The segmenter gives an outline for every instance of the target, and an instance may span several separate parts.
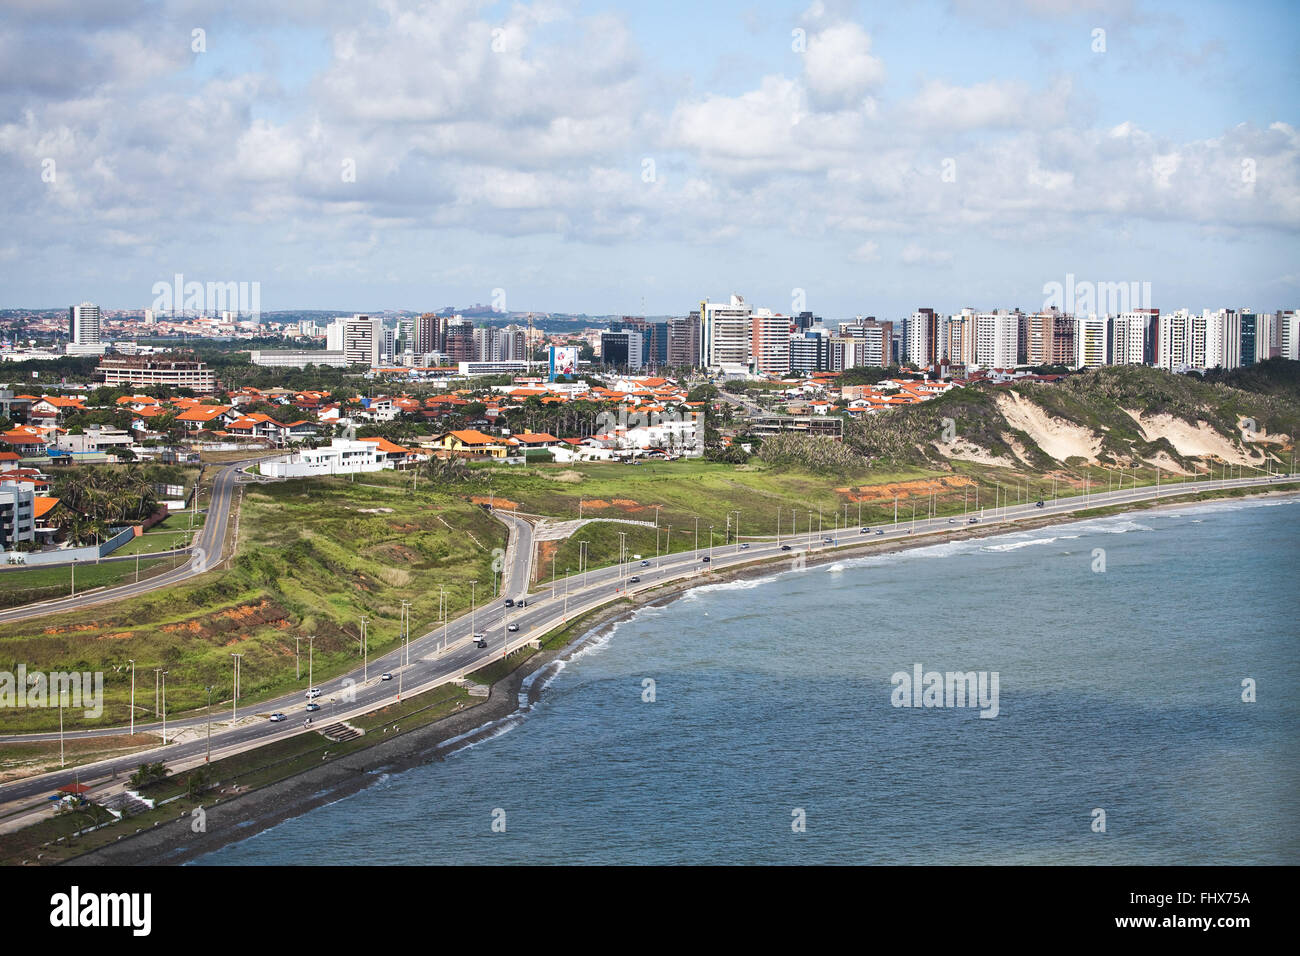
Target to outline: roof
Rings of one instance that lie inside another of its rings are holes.
[[[231,406],[219,405],[215,406],[197,405],[188,409],[177,416],[177,421],[194,422],[207,422],[229,411]]]
[[[409,450],[382,437],[369,437],[358,439],[361,441],[375,444],[378,451],[387,454],[406,454]]]
[[[35,496],[34,501],[34,517],[38,519],[42,517],[59,504],[59,498],[55,497],[39,496]]]
[[[493,444],[498,440],[491,436],[474,429],[466,429],[464,430],[456,430],[448,432],[447,435],[455,438],[464,444],[472,445]]]

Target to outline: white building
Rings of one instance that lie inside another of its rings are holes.
[[[351,317],[337,319],[327,328],[327,351],[342,352],[348,364],[362,364],[372,368],[384,364],[385,347],[387,343],[382,320],[359,314]]]
[[[1157,366],[1170,371],[1205,368],[1205,348],[1206,336],[1205,315],[1201,313],[1194,314],[1185,308],[1159,317],[1155,362]]]
[[[981,313],[975,316],[975,360],[977,365],[985,368],[1012,369],[1018,364],[1021,313],[1004,310],[998,310],[991,313]]]
[[[313,449],[305,449],[285,457],[261,463],[261,473],[267,477],[286,478],[362,473],[394,468],[392,462],[386,461],[375,442],[354,441],[342,439],[334,439],[329,446]]]
[[[1203,311],[1206,328],[1206,368],[1220,367],[1226,369],[1238,368],[1241,364],[1241,321],[1239,312],[1232,309],[1221,309],[1211,313],[1208,309]]]
[[[1156,356],[1156,330],[1159,320],[1159,309],[1133,309],[1119,314],[1111,322],[1111,365],[1144,365],[1154,363]]]
[[[710,368],[726,365],[749,367],[750,359],[750,348],[752,308],[746,305],[742,296],[733,294],[728,304],[714,303],[704,299],[700,304],[701,327],[700,344],[700,366]]]
[[[100,340],[100,311],[98,306],[87,302],[69,308],[69,334],[71,343],[77,345],[97,345]]]
[[[1284,358],[1292,360],[1300,360],[1300,310],[1280,310],[1276,313],[1277,331],[1279,346],[1279,355]]]

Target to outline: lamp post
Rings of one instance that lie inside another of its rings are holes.
[[[210,762],[211,742],[211,702],[213,686],[206,687],[208,699],[207,706],[207,742],[205,758],[205,763]]]
[[[368,618],[363,617],[360,619],[361,627],[361,642],[363,654],[363,683],[368,681],[368,645],[366,627],[368,622]]]
[[[134,708],[135,686],[135,660],[130,658],[129,662],[131,666],[131,681],[130,704],[130,735],[134,736]]]
[[[165,689],[165,681],[168,671],[164,670],[161,672],[162,678],[162,705],[161,709],[162,725],[162,742],[165,747],[167,742],[166,733],[166,712]]]
[[[232,726],[237,718],[237,701],[239,689],[240,665],[242,654],[236,653],[232,653],[233,663],[232,715]]]

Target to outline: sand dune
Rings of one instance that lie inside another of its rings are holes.
[[[1079,457],[1095,463],[1103,438],[1089,429],[1051,416],[1035,403],[1014,391],[1002,391],[997,394],[996,398],[999,409],[1012,427],[1025,432],[1047,454],[1060,462],[1072,457]]]
[[[1208,422],[1198,421],[1195,425],[1167,414],[1145,415],[1138,410],[1124,409],[1138,425],[1147,441],[1154,441],[1164,437],[1182,456],[1214,456],[1234,464],[1253,464],[1261,459],[1247,454],[1235,443],[1214,429]]]

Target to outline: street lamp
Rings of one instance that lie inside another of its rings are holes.
[[[166,670],[161,671],[162,680],[161,684],[162,690],[162,704],[161,708],[162,728],[162,742],[165,747],[167,742],[166,733],[166,712],[165,689],[165,678],[169,672]]]
[[[130,735],[134,736],[134,708],[135,686],[135,659],[128,659],[131,666],[131,682],[130,705]]]
[[[211,740],[211,702],[213,686],[206,687],[208,699],[207,706],[207,747],[205,757],[205,763],[210,762]]]

